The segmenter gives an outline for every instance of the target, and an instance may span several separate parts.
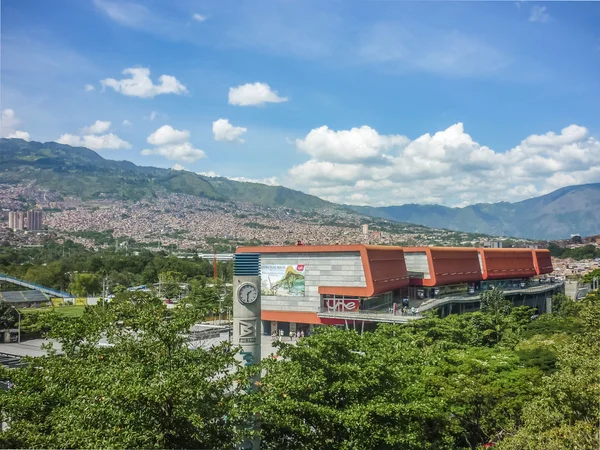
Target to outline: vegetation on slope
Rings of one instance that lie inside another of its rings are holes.
[[[137,166],[131,162],[106,160],[90,149],[73,147],[53,142],[42,143],[36,142],[27,142],[20,139],[1,139],[2,153],[2,166],[0,170],[0,183],[14,184],[32,182],[42,188],[58,191],[64,195],[73,196],[84,199],[111,198],[126,200],[137,200],[153,196],[162,191],[192,195],[222,201],[242,201],[270,207],[287,206],[303,209],[308,208],[322,208],[335,206],[316,197],[279,186],[271,186],[255,183],[244,183],[222,178],[208,178],[192,172]]]

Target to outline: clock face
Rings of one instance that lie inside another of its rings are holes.
[[[258,296],[258,289],[254,284],[250,283],[244,283],[238,288],[237,295],[239,302],[243,304],[249,304],[253,303],[257,300]]]

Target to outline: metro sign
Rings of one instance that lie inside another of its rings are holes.
[[[256,333],[256,320],[239,320],[239,340],[240,344],[255,343],[257,338]]]

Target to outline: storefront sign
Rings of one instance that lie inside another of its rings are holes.
[[[324,305],[329,312],[351,312],[358,311],[359,307],[359,300],[337,299],[324,299]]]

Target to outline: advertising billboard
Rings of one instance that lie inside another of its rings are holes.
[[[305,264],[289,265],[270,265],[266,264],[261,266],[261,294],[265,296],[305,296]]]

